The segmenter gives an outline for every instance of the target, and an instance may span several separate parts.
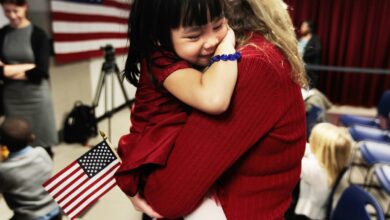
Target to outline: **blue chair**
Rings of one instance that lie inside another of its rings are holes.
[[[369,193],[362,188],[355,185],[351,185],[343,192],[337,204],[335,209],[332,213],[331,220],[370,220],[370,214],[366,209],[366,205],[372,205],[375,210],[375,215],[377,220],[384,220],[384,214],[382,209],[377,200]]]
[[[390,144],[374,142],[366,141],[358,143],[360,144],[358,151],[359,150],[363,159],[364,159],[365,163],[357,163],[355,162],[356,150],[354,151],[353,152],[351,160],[352,161],[351,166],[351,172],[349,173],[349,177],[348,179],[349,183],[352,183],[351,177],[352,175],[352,170],[354,166],[364,167],[366,171],[367,169],[367,174],[364,183],[359,183],[359,185],[367,185],[371,178],[373,171],[372,167],[377,164],[390,164]],[[357,184],[356,182],[353,183]]]
[[[310,134],[313,127],[318,123],[323,122],[323,120],[321,120],[321,117],[324,112],[325,111],[321,108],[317,106],[312,104],[307,104],[309,105],[309,109],[306,113],[306,124],[307,132],[306,130],[307,140],[310,136]]]
[[[381,142],[390,143],[390,139],[389,132],[385,130],[382,130],[378,128],[376,128],[365,126],[358,125],[354,125],[349,128],[349,131],[353,139],[358,142],[366,140],[369,141]]]
[[[375,173],[378,179],[378,181],[382,189],[390,196],[390,166],[380,166],[375,169]],[[390,217],[390,202],[389,204],[386,213],[386,217]]]
[[[341,115],[339,119],[341,123],[345,126],[349,127],[355,125],[359,125],[370,126],[378,128],[380,128],[379,121],[377,118],[359,116],[343,114],[344,115]],[[383,116],[385,118],[389,119],[390,105],[390,90],[386,90],[388,91],[385,91],[380,100],[377,108],[378,114],[379,115]],[[388,124],[390,125],[390,120],[388,120]]]

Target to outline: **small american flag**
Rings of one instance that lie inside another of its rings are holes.
[[[80,215],[85,210],[116,185],[116,182],[113,176],[115,172],[119,167],[121,163],[117,156],[111,148],[108,142],[105,140],[95,146],[75,161],[60,171],[53,177],[43,184],[43,186],[60,206],[63,211],[70,219],[74,219]]]
[[[116,53],[126,53],[128,44],[127,37],[127,19],[129,15],[131,6],[131,0],[51,0],[52,24],[54,47],[56,62],[62,63],[66,62],[77,61],[94,57],[102,56],[102,52],[99,47],[109,44],[113,45],[116,49]]]

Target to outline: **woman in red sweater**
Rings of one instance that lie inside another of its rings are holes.
[[[227,15],[231,26],[235,31],[242,58],[238,64],[239,76],[229,109],[221,115],[213,116],[194,110],[177,139],[165,167],[158,168],[148,176],[143,194],[144,200],[136,196],[132,200],[136,207],[150,213],[145,201],[158,213],[167,218],[175,218],[189,214],[200,204],[211,187],[216,187],[218,197],[228,220],[255,219],[282,219],[290,203],[292,190],[299,179],[301,168],[301,161],[305,146],[305,111],[300,89],[307,84],[303,66],[297,50],[297,42],[289,15],[282,0],[227,0]]]

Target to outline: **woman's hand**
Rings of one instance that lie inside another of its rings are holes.
[[[133,197],[128,197],[136,210],[142,212],[151,217],[156,218],[163,218],[162,216],[155,211],[153,209],[138,193]]]
[[[26,74],[23,72],[19,73],[17,73],[9,77],[9,79],[16,80],[27,80]]]
[[[8,65],[4,65],[4,76],[7,78],[15,80],[25,80],[27,79],[25,73],[25,72],[34,68],[35,68],[35,64],[6,64]]]

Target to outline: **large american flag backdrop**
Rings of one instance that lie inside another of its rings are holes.
[[[96,57],[103,56],[100,47],[110,44],[114,46],[117,54],[126,53],[128,44],[127,37],[127,19],[129,15],[131,7],[131,0],[51,0],[53,38],[54,42],[54,47],[56,62],[61,63],[76,61]]]
[[[45,189],[59,205],[64,213],[72,220],[79,216],[89,207],[116,185],[116,182],[113,176],[115,172],[119,167],[121,163],[120,159],[116,155],[108,142],[102,141],[76,160],[63,169],[43,184]]]

